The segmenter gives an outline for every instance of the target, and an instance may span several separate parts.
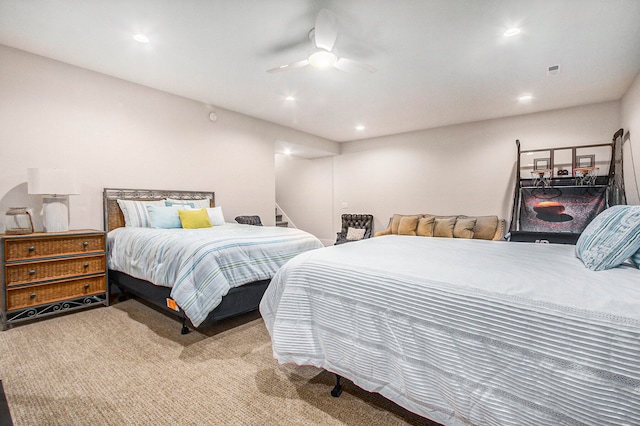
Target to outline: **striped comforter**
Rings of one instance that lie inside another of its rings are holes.
[[[447,425],[640,425],[640,270],[626,265],[606,271],[589,271],[574,254],[575,246],[400,236],[390,235],[304,253],[284,266],[274,277],[259,307],[272,339],[274,356],[282,363],[312,365],[342,375],[368,391],[377,392],[416,413]]]
[[[278,227],[264,227],[235,224],[227,224],[203,229],[157,229],[128,227],[118,228],[108,233],[108,269],[120,271],[137,278],[149,281],[157,285],[172,287],[171,296],[185,312],[194,326],[198,326],[221,301],[222,297],[233,287],[260,280],[270,279],[281,266],[300,253],[324,246],[317,238],[301,230]]]

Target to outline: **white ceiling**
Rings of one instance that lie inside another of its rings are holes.
[[[0,0],[0,43],[23,50],[290,127],[340,142],[460,123],[620,99],[640,70],[640,0],[181,0]],[[271,74],[265,70],[306,58],[311,45],[308,36],[320,8],[327,8],[337,16],[339,33],[335,53],[373,65],[378,71],[371,75],[348,74],[335,69],[323,71],[308,67]],[[502,33],[516,24],[523,30],[519,36],[505,38]],[[139,31],[151,38],[149,44],[139,44],[131,36]],[[547,76],[547,66],[560,64],[560,74]],[[530,102],[520,103],[517,98],[526,92],[534,96]],[[358,123],[367,127],[363,132],[354,129]],[[295,101],[285,101],[287,94],[297,97]]]

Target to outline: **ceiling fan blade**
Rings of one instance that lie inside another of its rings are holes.
[[[332,50],[338,35],[335,15],[327,9],[321,9],[317,17],[315,25],[314,34],[315,43],[316,47],[324,49],[328,51]]]
[[[361,62],[346,58],[339,58],[337,62],[335,63],[334,68],[338,69],[345,72],[354,73],[365,73],[372,74],[376,72],[376,68],[370,65]]]
[[[271,73],[289,70],[291,69],[305,67],[303,66],[309,65],[309,61],[306,59],[300,61],[289,64],[283,65],[266,71],[270,73]]]

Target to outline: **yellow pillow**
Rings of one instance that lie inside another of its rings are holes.
[[[207,210],[203,208],[204,209],[184,210],[178,210],[178,214],[183,228],[188,229],[204,228],[208,228],[212,227],[208,214]]]

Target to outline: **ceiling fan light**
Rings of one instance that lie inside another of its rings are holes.
[[[337,61],[337,57],[334,53],[324,50],[318,50],[311,54],[308,59],[310,64],[314,67],[320,69],[327,69],[333,67]]]

